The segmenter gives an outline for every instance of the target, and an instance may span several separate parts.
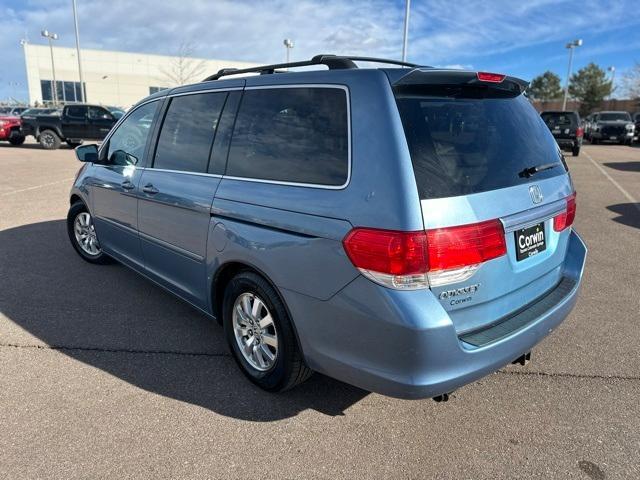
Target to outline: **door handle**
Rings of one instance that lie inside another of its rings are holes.
[[[121,183],[121,187],[126,190],[131,190],[135,188],[135,185],[129,181],[127,180]]]
[[[158,193],[160,191],[151,184],[148,184],[143,187],[143,192],[153,195]]]

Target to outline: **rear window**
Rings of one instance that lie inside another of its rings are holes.
[[[411,156],[420,198],[425,199],[465,195],[524,184],[532,181],[524,173],[525,169],[540,165],[557,163],[556,167],[536,173],[534,180],[541,180],[566,173],[561,154],[553,137],[540,116],[523,95],[506,98],[484,98],[482,92],[465,92],[459,88],[452,89],[449,97],[447,89],[439,88],[437,97],[426,88],[397,90],[396,97]]]
[[[342,88],[297,87],[245,90],[239,109],[230,147],[226,175],[232,176],[286,182],[332,186],[340,186],[346,183],[348,175],[348,117],[346,92]]]
[[[611,113],[602,113],[598,115],[598,121],[631,121],[631,118],[629,114],[625,112],[613,112]]]
[[[564,127],[577,126],[578,122],[576,115],[572,113],[557,113],[542,113],[541,116],[543,120],[549,128],[558,127]]]

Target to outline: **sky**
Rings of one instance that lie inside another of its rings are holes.
[[[192,43],[196,57],[271,63],[285,61],[284,37],[293,39],[292,60],[307,59],[318,53],[349,54],[401,58],[405,0],[181,0],[78,0],[81,47],[172,55],[176,54],[181,44]],[[627,70],[640,60],[640,11],[635,0],[528,1],[478,0],[412,0],[410,14],[408,61],[426,65],[457,67],[511,74],[529,80],[549,69],[565,79],[568,60],[567,42],[580,37],[585,44],[574,52],[574,71],[593,61],[603,67],[616,66],[616,86]],[[57,45],[73,47],[75,42],[71,0],[0,0],[0,100],[10,98],[27,99],[25,64],[20,39],[36,44],[45,44],[39,33],[44,27],[60,35]]]

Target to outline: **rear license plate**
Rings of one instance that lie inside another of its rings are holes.
[[[516,248],[516,257],[518,261],[531,257],[545,250],[546,248],[546,240],[545,235],[544,222],[543,222],[536,225],[526,228],[518,230],[514,232]]]
[[[617,136],[610,136],[609,139],[612,140],[617,140]]]

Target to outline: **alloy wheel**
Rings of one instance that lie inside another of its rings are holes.
[[[88,212],[80,212],[76,217],[74,221],[74,232],[76,241],[80,248],[87,254],[91,256],[95,256],[100,255],[101,251],[91,216]]]
[[[232,317],[232,321],[234,336],[240,351],[247,362],[255,369],[262,372],[269,370],[275,365],[278,354],[278,339],[275,324],[268,308],[263,300],[253,293],[243,293],[237,297],[234,303]]]

